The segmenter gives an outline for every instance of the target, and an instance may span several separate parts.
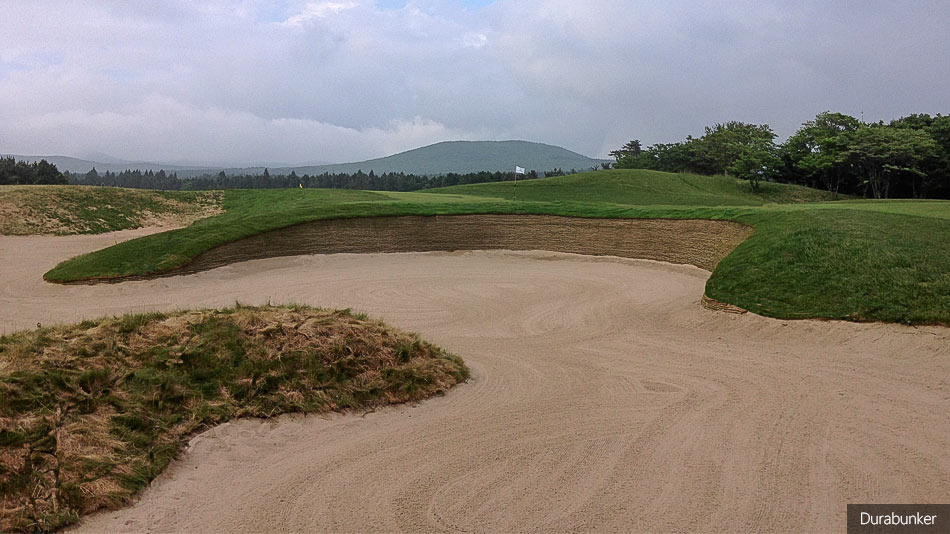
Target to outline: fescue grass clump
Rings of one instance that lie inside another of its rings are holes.
[[[267,417],[290,412],[315,413],[371,408],[386,404],[416,401],[438,394],[469,377],[463,361],[411,334],[401,332],[357,314],[304,307],[236,307],[231,309],[133,315],[16,333],[0,339],[0,531],[48,531],[76,521],[80,515],[125,504],[173,460],[193,433],[237,417]]]
[[[222,192],[213,191],[163,191],[126,189],[111,187],[61,185],[0,186],[0,235],[54,235],[93,234],[156,225],[185,226],[196,220],[221,213]]]

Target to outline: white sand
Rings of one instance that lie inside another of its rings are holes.
[[[466,359],[474,378],[441,398],[369,414],[237,421],[197,436],[187,453],[153,484],[134,507],[83,519],[80,531],[229,532],[294,531],[738,531],[843,531],[847,502],[945,502],[950,494],[950,329],[820,321],[793,322],[710,311],[698,305],[708,273],[697,268],[642,261],[542,253],[478,252],[309,256],[255,260],[189,276],[99,286],[58,286],[41,282],[41,274],[61,260],[139,232],[103,236],[0,237],[0,332],[130,311],[287,302],[355,308],[412,331]]]

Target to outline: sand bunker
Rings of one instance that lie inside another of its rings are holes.
[[[65,258],[113,243],[114,235],[62,238],[0,238],[0,331],[124,311],[287,302],[363,310],[464,357],[475,377],[440,399],[360,416],[282,418],[278,421],[240,421],[197,436],[189,452],[146,491],[136,506],[84,520],[80,531],[233,532],[288,531],[844,531],[847,502],[943,502],[950,488],[950,328],[785,320],[715,312],[698,306],[709,272],[690,266],[539,252],[479,252],[297,256],[250,261],[192,275],[110,285],[64,286],[42,283],[42,273]]]
[[[651,219],[593,219],[531,215],[465,215],[461,216],[406,216],[321,220],[264,233],[220,246],[201,255],[184,268],[182,272],[197,272],[251,259],[312,254],[420,252],[475,250],[536,250],[645,259],[692,265],[711,271],[717,263],[753,232],[751,227],[731,221]]]

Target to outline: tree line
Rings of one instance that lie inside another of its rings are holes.
[[[22,161],[17,161],[12,157],[1,157],[0,162],[0,185],[13,185],[68,184],[68,178],[58,170],[56,166],[44,159],[37,162],[29,163]]]
[[[516,176],[510,172],[449,173],[444,175],[431,176],[393,172],[377,174],[372,170],[367,174],[360,170],[355,173],[330,173],[297,175],[294,170],[288,175],[271,175],[266,168],[261,174],[247,175],[229,175],[222,171],[216,174],[206,174],[196,177],[180,178],[174,173],[134,170],[99,173],[95,168],[84,174],[68,173],[69,183],[77,185],[93,185],[145,189],[186,190],[295,188],[316,188],[355,189],[386,191],[412,191],[457,185],[516,180]],[[574,169],[567,171],[557,168],[543,173],[531,170],[522,179],[537,178],[543,176],[557,176],[579,172]]]
[[[826,189],[834,193],[877,198],[950,198],[950,116],[914,114],[888,122],[866,123],[843,113],[825,112],[806,122],[785,143],[775,144],[775,134],[767,124],[751,124],[733,121],[705,128],[704,136],[696,138],[689,136],[683,142],[653,145],[644,149],[637,139],[610,153],[616,160],[614,168],[639,168],[673,172],[687,172],[711,175],[726,174],[749,180],[754,189],[763,181],[776,181]]]

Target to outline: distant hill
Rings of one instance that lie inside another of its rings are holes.
[[[211,168],[193,167],[145,162],[129,162],[109,163],[82,159],[64,156],[28,156],[8,154],[2,156],[12,156],[18,161],[34,162],[44,159],[53,164],[62,172],[84,174],[94,168],[99,172],[111,171],[116,173],[131,169],[144,171],[151,170],[156,172],[163,169],[168,173],[177,172],[180,176],[184,173],[190,175],[221,170]]]
[[[361,170],[367,174],[371,169],[375,174],[397,172],[431,175],[454,173],[467,173],[483,171],[513,171],[516,165],[531,170],[542,172],[557,168],[567,171],[571,169],[586,170],[599,166],[604,160],[593,159],[557,146],[525,141],[450,141],[438,143],[389,156],[360,162],[315,166],[269,169],[270,174],[288,174],[294,170],[297,174],[352,173]]]
[[[513,171],[516,165],[541,173],[557,168],[567,171],[573,169],[581,171],[599,168],[601,163],[609,160],[593,159],[557,146],[525,141],[447,141],[376,159],[350,163],[284,167],[272,167],[267,170],[272,175],[288,175],[292,172],[314,175],[328,173],[354,173],[360,170],[368,174],[371,170],[378,174],[396,172],[421,175],[460,174],[484,171]],[[116,173],[129,169],[175,172],[181,178],[193,177],[203,174],[215,174],[223,170],[230,175],[262,174],[264,170],[262,166],[239,168],[205,167],[193,167],[145,162],[106,163],[61,156],[13,156],[17,159],[30,162],[44,159],[54,164],[62,171],[84,174],[94,167],[100,172],[111,171]]]

